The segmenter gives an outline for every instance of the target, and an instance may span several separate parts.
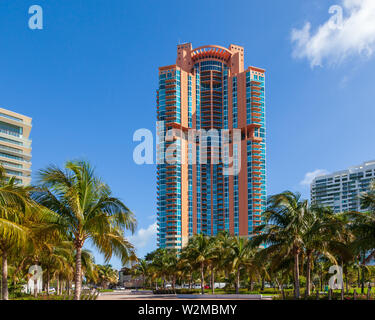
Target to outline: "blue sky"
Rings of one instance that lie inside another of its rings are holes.
[[[141,127],[154,130],[156,113],[155,100],[158,67],[175,63],[176,45],[183,42],[192,42],[194,47],[209,44],[227,46],[231,43],[245,46],[245,64],[263,67],[268,71],[266,80],[268,193],[272,194],[288,189],[301,192],[305,197],[309,196],[309,187],[301,183],[307,174],[318,170],[331,172],[375,158],[374,142],[375,60],[372,53],[375,48],[374,7],[372,0],[266,1],[180,1],[68,0],[61,1],[53,0],[0,0],[0,106],[33,117],[33,172],[52,163],[62,165],[67,159],[88,159],[95,166],[98,173],[112,188],[115,195],[121,198],[136,214],[139,226],[136,234],[132,238],[140,256],[155,248],[156,178],[155,165],[139,166],[133,162],[132,153],[136,144],[132,140],[133,132]],[[44,13],[44,30],[30,30],[28,26],[28,7],[35,4],[42,6]],[[328,9],[336,3],[344,8],[344,28],[334,31],[328,29],[327,22],[330,18]],[[96,255],[96,262],[103,263],[101,255]],[[113,259],[112,264],[119,268],[119,260]]]

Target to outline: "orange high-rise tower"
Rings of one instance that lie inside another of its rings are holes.
[[[184,142],[182,137],[160,143],[157,152],[159,159],[171,143],[176,143],[178,157],[182,160],[178,163],[159,163],[157,167],[158,203],[157,209],[158,231],[158,246],[180,250],[186,244],[189,237],[198,233],[213,235],[225,230],[233,235],[250,237],[253,233],[254,227],[262,223],[262,214],[266,205],[266,150],[265,101],[265,69],[254,67],[244,68],[244,48],[236,45],[231,45],[227,48],[209,45],[193,49],[191,43],[178,45],[176,64],[159,68],[159,87],[157,93],[157,104],[158,134],[163,137],[170,128],[177,128],[186,133],[189,129],[204,130],[216,129],[241,130],[240,153],[237,146],[230,150],[232,155],[241,155],[235,165],[241,168],[238,175],[223,175],[223,163],[215,163],[209,155],[207,164],[192,164],[188,161],[194,151],[198,159],[201,155],[201,146],[197,143],[196,150],[192,151],[192,146]],[[210,145],[207,153],[211,154]]]

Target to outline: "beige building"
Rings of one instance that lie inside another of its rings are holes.
[[[5,169],[8,176],[14,176],[17,182],[23,185],[29,185],[31,182],[31,141],[29,138],[32,125],[32,119],[29,117],[1,108],[0,109],[0,163]]]

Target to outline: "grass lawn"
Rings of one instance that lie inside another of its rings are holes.
[[[239,290],[239,294],[255,294],[253,295],[259,294],[273,296],[281,296],[281,292],[277,289],[271,288],[265,288],[263,291],[259,290],[250,291],[250,290],[246,288],[242,288]],[[176,289],[177,294],[200,294],[202,290],[198,289],[191,289],[193,290],[186,289]],[[215,289],[214,294],[236,294],[235,289]],[[285,292],[286,297],[294,297],[294,289],[284,289],[284,294]],[[305,292],[305,288],[300,288],[300,296],[304,298]],[[354,292],[354,288],[351,288],[348,294],[344,294],[352,297]],[[341,290],[334,290],[333,292],[335,296],[337,295],[341,295]],[[212,289],[204,289],[205,294],[212,294]],[[328,292],[323,290],[324,291],[320,291],[320,296],[324,296],[324,295],[328,296]],[[371,294],[375,297],[375,288],[371,288]],[[358,296],[361,295],[360,288],[357,288],[357,292]],[[368,288],[365,287],[364,294],[367,295]],[[316,296],[316,291],[311,293],[311,296]]]
[[[10,299],[13,300],[55,300],[53,301],[60,300],[66,300],[66,297],[64,296],[52,295],[46,296],[48,295],[38,295],[38,296],[36,299],[34,296],[30,295],[26,295],[24,296],[13,298]]]

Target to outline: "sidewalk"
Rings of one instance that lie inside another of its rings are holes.
[[[211,295],[207,294],[203,295],[175,295],[171,294],[167,295],[157,294],[152,294],[152,292],[145,292],[119,291],[109,292],[100,294],[97,300],[225,300],[272,300],[272,296],[256,295],[237,295],[233,294],[223,295]]]

